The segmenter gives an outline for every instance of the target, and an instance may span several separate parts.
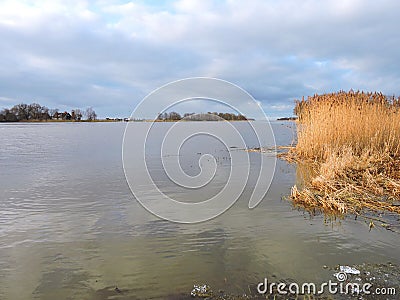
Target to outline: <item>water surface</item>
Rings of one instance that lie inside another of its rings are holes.
[[[235,205],[224,214],[210,221],[198,224],[184,225],[161,220],[147,212],[134,198],[125,180],[121,158],[122,140],[125,123],[41,123],[35,124],[0,124],[0,299],[133,299],[162,298],[172,294],[189,293],[194,283],[208,282],[215,290],[221,289],[236,294],[248,293],[248,286],[256,284],[264,278],[291,279],[300,282],[332,280],[332,273],[322,267],[326,265],[392,262],[400,264],[399,235],[380,228],[369,231],[366,221],[349,218],[336,223],[324,222],[323,216],[310,217],[307,213],[294,209],[283,197],[289,195],[291,186],[296,183],[296,167],[278,159],[275,175],[270,190],[259,206],[252,210],[247,209],[248,200],[255,178],[251,176],[246,189]],[[196,175],[199,152],[213,151],[219,162],[219,172],[215,182],[197,195],[205,197],[213,194],[222,186],[229,170],[229,150],[218,144],[197,139],[182,154],[181,163],[186,172]],[[166,180],[156,158],[149,165],[153,178],[167,193],[183,200],[193,200]],[[272,122],[278,146],[290,144],[293,139],[293,124],[289,122]],[[170,123],[157,123],[154,144],[159,143]],[[261,153],[252,153],[252,168],[257,168],[257,156]],[[116,285],[124,292],[119,294],[114,291]]]

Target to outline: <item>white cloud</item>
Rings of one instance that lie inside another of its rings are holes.
[[[283,114],[291,114],[292,99],[313,93],[346,89],[380,90],[389,94],[400,94],[399,76],[400,60],[397,13],[400,7],[400,2],[394,0],[372,1],[348,0],[266,1],[262,0],[246,1],[233,0],[221,1],[184,0],[172,2],[115,1],[1,1],[0,6],[0,37],[2,41],[0,52],[0,98],[18,101],[37,99],[48,105],[89,105],[99,108],[101,115],[111,114],[128,115],[133,107],[144,95],[160,85],[183,77],[210,76],[230,80],[246,89],[265,105]]]

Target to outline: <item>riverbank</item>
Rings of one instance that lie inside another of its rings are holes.
[[[248,300],[269,299],[279,300],[296,299],[300,300],[355,299],[375,300],[386,299],[397,299],[399,282],[400,270],[399,266],[390,262],[379,264],[364,263],[352,265],[320,266],[326,273],[330,274],[330,278],[328,282],[297,282],[289,278],[283,279],[279,279],[275,277],[265,278],[260,278],[260,282],[242,288],[245,292],[241,294],[234,294],[222,289],[214,290],[213,287],[204,282],[195,284],[185,292],[166,295],[161,298],[157,297],[153,299],[184,300],[197,299],[220,300]],[[108,299],[116,297],[119,299],[128,299],[134,292],[119,286],[109,286],[100,289],[95,292],[96,299]]]

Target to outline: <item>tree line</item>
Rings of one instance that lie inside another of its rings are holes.
[[[205,113],[183,113],[183,117],[178,113],[173,111],[168,113],[166,112],[159,114],[157,120],[160,121],[177,121],[181,120],[196,121],[218,121],[222,119],[229,121],[240,121],[249,120],[245,116],[240,114],[226,113],[211,112]]]
[[[0,122],[39,121],[57,120],[72,121],[82,121],[84,117],[88,121],[93,121],[97,119],[97,115],[93,109],[94,108],[89,107],[84,110],[78,109],[74,109],[69,112],[65,111],[60,112],[58,108],[51,109],[36,103],[28,104],[22,103],[16,105],[9,109],[6,108],[0,111]]]

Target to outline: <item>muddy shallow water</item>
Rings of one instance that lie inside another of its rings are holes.
[[[264,279],[319,283],[334,279],[333,268],[338,265],[371,265],[393,263],[395,271],[400,263],[400,235],[378,226],[369,232],[368,220],[349,218],[331,223],[321,215],[313,216],[293,208],[291,203],[281,198],[290,193],[291,186],[299,180],[296,175],[296,167],[278,159],[273,181],[267,195],[255,209],[249,210],[247,205],[256,176],[251,176],[243,194],[229,210],[217,218],[203,223],[184,225],[161,220],[149,213],[134,198],[125,180],[121,158],[121,147],[125,124],[121,123],[0,124],[0,209],[0,299],[161,299],[176,295],[189,295],[194,284],[207,283],[215,292],[220,290],[229,295],[250,294],[249,289]],[[222,186],[229,170],[229,150],[220,145],[198,139],[186,149],[181,160],[184,169],[195,174],[198,154],[213,150],[220,163],[216,180],[193,198],[214,194]],[[190,197],[164,179],[159,163],[155,160],[148,164],[154,180],[170,195],[183,199]],[[293,124],[289,122],[272,122],[278,146],[290,144],[293,139]],[[157,145],[170,123],[157,123],[154,145]],[[258,153],[248,153],[252,158],[252,168],[257,168]],[[245,136],[246,128],[240,128]]]

